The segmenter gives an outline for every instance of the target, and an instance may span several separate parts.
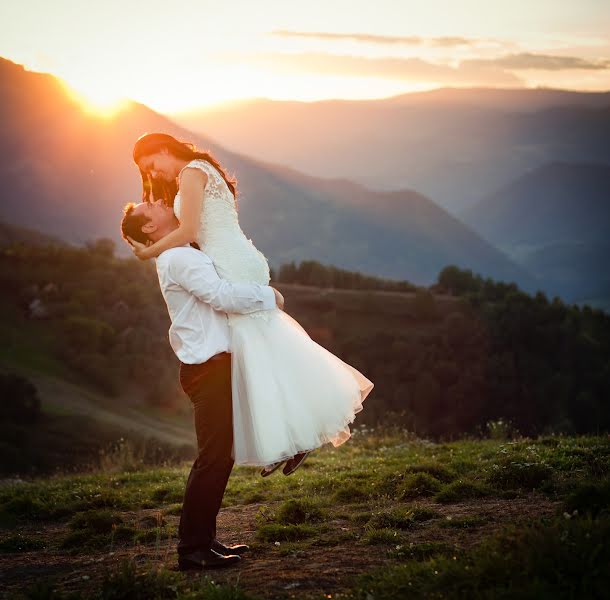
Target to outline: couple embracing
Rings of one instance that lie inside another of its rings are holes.
[[[142,203],[126,205],[121,226],[122,233],[140,260],[155,258],[159,281],[171,320],[169,341],[180,362],[180,383],[193,404],[198,453],[188,476],[178,534],[178,568],[195,569],[227,566],[238,563],[248,546],[225,546],[216,539],[216,519],[233,464],[261,466],[261,475],[266,477],[281,467],[287,476],[301,464],[309,452],[329,442],[338,447],[350,437],[350,426],[374,384],[356,370],[313,341],[299,324],[283,311],[283,296],[269,285],[269,266],[264,256],[241,231],[237,215],[236,184],[213,156],[167,134],[153,133],[138,138],[132,155],[142,177],[143,191]]]

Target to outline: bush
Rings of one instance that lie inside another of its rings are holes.
[[[0,541],[0,552],[7,553],[27,552],[35,550],[45,549],[45,544],[44,540],[36,538],[30,538],[21,534],[16,534]]]
[[[332,500],[335,502],[349,503],[358,502],[368,498],[368,494],[360,488],[352,484],[349,484],[343,487],[342,487],[335,491],[333,495]]]
[[[366,532],[362,539],[363,542],[370,545],[385,544],[395,544],[397,540],[397,532],[394,530],[386,528],[380,529],[371,529]]]
[[[286,525],[296,525],[308,522],[313,522],[320,521],[322,517],[322,511],[312,503],[308,501],[291,499],[284,503],[278,510],[276,518],[277,522]]]
[[[123,519],[118,515],[108,510],[90,510],[81,512],[75,514],[69,523],[69,527],[73,530],[88,530],[97,533],[107,533],[111,532],[113,527],[123,523]]]
[[[286,541],[295,541],[305,539],[316,534],[316,529],[308,525],[303,524],[295,525],[284,525],[271,523],[260,527],[257,532],[256,536],[259,541],[267,542]]]
[[[496,420],[491,420],[486,423],[487,432],[489,439],[505,441],[505,440],[509,440],[516,436],[518,432],[514,428],[507,420],[501,418]]]
[[[446,485],[436,494],[435,499],[437,502],[446,503],[457,502],[472,498],[478,498],[486,496],[490,494],[490,491],[480,484],[478,483],[459,479]]]
[[[408,529],[412,527],[415,522],[415,520],[413,512],[409,510],[393,509],[394,510],[380,512],[372,515],[371,516],[367,524],[367,530],[388,528],[397,529]]]
[[[532,489],[538,488],[542,483],[552,478],[553,472],[551,468],[541,463],[520,462],[507,458],[499,464],[492,465],[492,471],[487,477],[486,481],[491,485],[505,490],[517,488]]]
[[[28,380],[15,374],[0,374],[0,420],[4,421],[7,420],[16,423],[32,423],[39,420],[41,413],[41,403],[35,386]]]
[[[440,490],[442,485],[440,481],[428,473],[422,472],[407,477],[399,487],[398,492],[400,499],[408,499],[420,496],[432,496]]]
[[[598,482],[587,482],[579,484],[576,488],[571,491],[564,502],[564,507],[565,511],[571,514],[575,509],[581,515],[588,514],[595,518],[602,513],[610,513],[610,479]]]
[[[452,481],[456,478],[456,474],[442,465],[435,463],[424,463],[426,464],[413,465],[406,468],[406,473],[427,473],[438,480],[446,483]]]

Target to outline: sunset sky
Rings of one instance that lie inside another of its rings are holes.
[[[165,113],[186,110],[227,100],[255,97],[303,100],[335,98],[374,98],[446,86],[547,87],[582,90],[610,90],[610,3],[606,0],[421,0],[349,0],[247,0],[115,1],[20,0],[0,3],[0,56],[25,65],[28,69],[56,74],[93,103],[110,105],[122,97],[132,98]]]

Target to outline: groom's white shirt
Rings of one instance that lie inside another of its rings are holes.
[[[276,308],[275,296],[272,287],[250,283],[234,283],[220,279],[210,258],[204,253],[187,245],[182,247],[171,248],[161,253],[155,261],[160,285],[172,323],[169,332],[170,343],[179,360],[187,364],[197,364],[205,362],[214,355],[223,352],[230,352],[229,326],[226,313],[245,313]]]

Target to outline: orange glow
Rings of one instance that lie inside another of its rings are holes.
[[[125,108],[129,101],[124,97],[110,88],[103,85],[102,82],[89,82],[81,85],[77,84],[69,83],[64,80],[63,83],[65,89],[69,96],[79,103],[84,111],[99,118],[106,119],[111,119]]]
[[[376,3],[358,3],[358,10],[345,10],[350,3],[310,0],[306,2],[240,1],[209,4],[200,0],[185,0],[178,11],[170,2],[139,3],[115,0],[99,3],[76,2],[71,0],[0,2],[0,56],[39,72],[47,72],[64,79],[85,110],[106,119],[120,111],[124,96],[165,114],[190,111],[228,101],[252,98],[306,101],[333,99],[373,99],[440,87],[557,87],[589,91],[610,89],[610,12],[602,1],[563,2],[548,0],[520,4],[510,0],[492,3],[481,0],[446,1],[380,0]]]

